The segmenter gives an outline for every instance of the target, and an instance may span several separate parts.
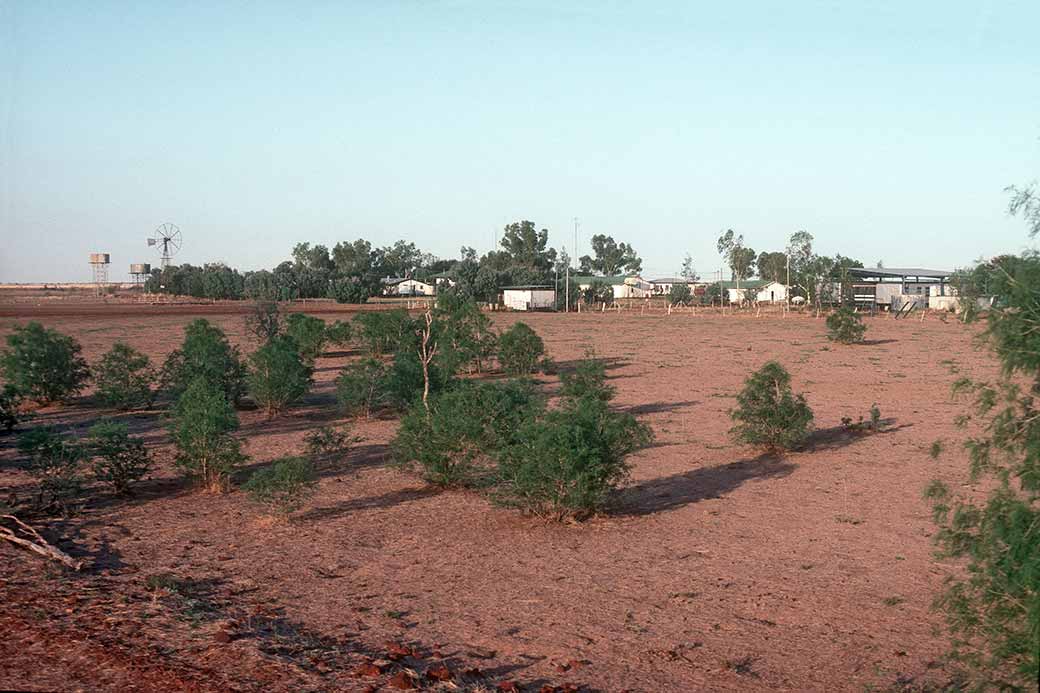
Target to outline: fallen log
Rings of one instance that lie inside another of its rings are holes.
[[[57,561],[76,571],[82,569],[83,561],[78,561],[59,549],[50,544],[34,529],[12,515],[2,515],[0,519],[0,537],[10,542],[43,556],[48,559]],[[1,522],[8,522],[13,523],[13,528],[5,525]]]

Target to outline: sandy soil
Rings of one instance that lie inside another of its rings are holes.
[[[965,406],[950,399],[951,366],[964,375],[990,376],[996,365],[972,344],[972,330],[954,322],[870,318],[867,344],[850,347],[828,344],[822,321],[808,317],[606,314],[525,316],[564,368],[591,346],[609,362],[618,405],[652,424],[657,442],[634,457],[632,478],[611,514],[577,525],[544,524],[467,492],[438,492],[386,464],[387,444],[397,424],[391,419],[353,422],[362,442],[323,469],[319,491],[292,524],[270,522],[240,492],[221,496],[193,492],[172,474],[162,418],[156,411],[126,416],[157,450],[162,467],[128,502],[101,495],[76,518],[50,524],[49,535],[93,566],[74,577],[0,545],[0,628],[15,634],[0,651],[0,688],[123,690],[374,690],[407,666],[419,674],[445,663],[456,678],[493,687],[515,680],[521,690],[566,690],[564,683],[604,691],[768,690],[821,691],[897,688],[944,680],[942,618],[929,607],[947,570],[932,554],[933,527],[921,490],[935,476],[963,484],[964,459],[953,420]],[[729,441],[727,411],[747,374],[770,358],[785,363],[816,413],[818,430],[808,450],[777,460]],[[243,411],[241,435],[254,465],[302,450],[302,436],[317,425],[337,420],[331,380],[355,354],[343,351],[319,360],[315,386],[305,405],[272,422]],[[189,315],[124,316],[40,317],[81,342],[93,361],[116,340],[124,340],[159,360],[178,344]],[[41,412],[40,422],[83,428],[103,413],[86,396],[70,405]],[[26,493],[28,478],[15,468],[12,436],[0,437],[0,498]],[[879,435],[852,435],[841,429],[842,416],[863,417],[876,402],[887,424]],[[245,347],[242,316],[209,316]],[[147,578],[167,572],[180,581],[174,589],[148,590]],[[952,451],[936,462],[927,451],[938,438]],[[374,660],[384,673],[368,677],[357,667]],[[0,336],[25,317],[0,319]],[[496,315],[499,326],[519,317]]]

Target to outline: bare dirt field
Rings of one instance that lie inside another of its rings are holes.
[[[611,514],[576,525],[545,524],[468,492],[439,492],[387,464],[387,445],[397,425],[393,418],[354,422],[361,443],[323,470],[318,492],[291,523],[271,522],[240,492],[218,495],[194,492],[175,476],[160,411],[125,415],[156,449],[161,468],[127,501],[98,493],[77,517],[49,522],[45,534],[89,566],[73,575],[6,544],[0,549],[0,689],[60,690],[391,690],[411,682],[400,674],[406,664],[430,687],[444,664],[458,681],[500,690],[544,690],[661,691],[722,690],[861,691],[870,687],[898,690],[945,680],[943,623],[929,607],[949,567],[933,557],[931,516],[921,490],[935,476],[961,485],[966,465],[953,420],[966,406],[950,400],[951,366],[967,376],[989,376],[997,366],[973,346],[973,330],[954,321],[868,318],[868,342],[854,347],[829,344],[822,321],[812,317],[606,314],[521,316],[544,337],[551,355],[565,367],[592,346],[608,365],[619,405],[653,426],[656,442],[633,457],[633,474]],[[778,460],[730,442],[728,412],[745,376],[771,358],[783,362],[816,413],[817,431],[807,449]],[[337,420],[332,381],[353,351],[319,359],[313,391],[304,405],[269,423],[259,412],[242,412],[240,434],[253,465],[303,450],[302,436],[313,427]],[[78,338],[92,362],[119,339],[160,360],[179,343],[188,312],[121,315],[116,308],[84,316],[39,314],[42,322]],[[86,392],[80,401],[42,411],[37,421],[81,430],[102,414]],[[27,494],[29,478],[15,468],[14,436],[0,436],[0,499]],[[887,424],[881,434],[855,435],[841,428],[842,416],[863,417],[876,402]],[[247,350],[241,315],[205,314]],[[35,314],[27,307],[0,319],[0,337]],[[928,450],[935,439],[945,440],[949,453],[933,461]],[[559,385],[555,377],[540,378],[548,393]],[[522,318],[496,314],[499,327]]]

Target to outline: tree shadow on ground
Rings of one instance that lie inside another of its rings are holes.
[[[610,371],[619,369],[628,365],[632,362],[624,357],[598,357],[594,356],[593,359],[602,362],[606,371]],[[583,358],[575,359],[556,362],[556,366],[559,371],[573,371],[588,359]]]
[[[390,508],[394,506],[427,498],[440,494],[442,490],[431,486],[408,488],[378,495],[346,500],[334,505],[313,509],[299,515],[297,519],[301,521],[317,521],[333,519],[355,512],[364,510]]]
[[[840,449],[859,441],[874,436],[891,434],[903,429],[912,427],[914,424],[905,424],[894,426],[895,418],[883,419],[879,422],[879,430],[873,431],[857,428],[856,425],[850,426],[842,425],[816,430],[809,437],[804,449],[810,452],[830,451]]]
[[[688,401],[672,402],[656,402],[630,406],[626,407],[619,407],[619,411],[636,416],[677,411],[684,408],[694,406],[702,402],[693,399]]]
[[[766,453],[753,458],[710,467],[704,467],[673,475],[644,481],[622,490],[618,509],[614,514],[627,515],[647,515],[681,507],[707,499],[716,498],[730,492],[749,480],[786,477],[795,469],[796,465],[771,453]]]
[[[892,339],[875,339],[873,340],[864,340],[858,343],[863,346],[875,346],[889,344],[898,342],[900,340]]]

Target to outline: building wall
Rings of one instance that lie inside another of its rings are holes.
[[[503,303],[508,308],[521,311],[553,308],[555,304],[555,292],[551,290],[531,290],[505,289],[503,293]]]
[[[405,280],[390,288],[389,293],[399,295],[422,295],[431,296],[435,294],[435,286],[415,280]]]

